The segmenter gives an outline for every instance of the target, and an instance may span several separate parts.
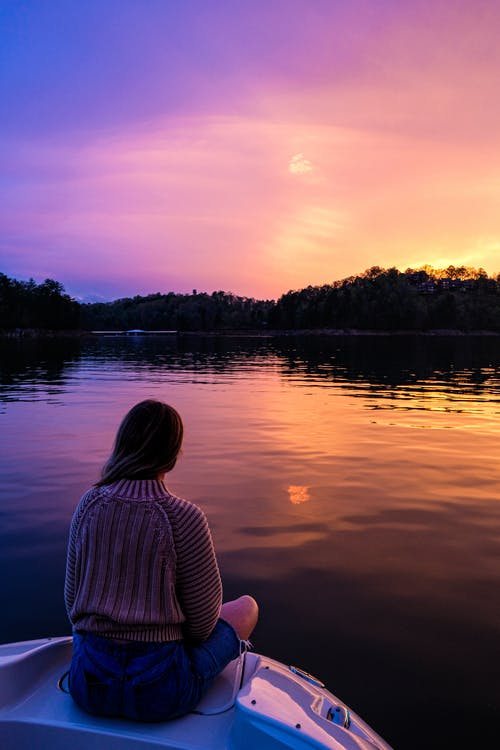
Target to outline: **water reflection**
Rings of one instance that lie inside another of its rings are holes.
[[[249,590],[258,597],[264,614],[255,639],[260,649],[319,674],[399,748],[446,747],[463,740],[465,729],[459,713],[471,707],[486,727],[498,721],[499,683],[492,670],[500,638],[499,583],[500,523],[498,441],[500,426],[500,352],[497,339],[469,338],[368,337],[268,339],[119,338],[0,343],[0,573],[5,615],[0,622],[0,641],[68,632],[61,594],[68,523],[78,497],[95,480],[110,449],[117,424],[133,402],[152,396],[172,402],[182,414],[187,432],[183,455],[168,480],[171,490],[200,504],[209,516],[228,597]],[[432,705],[427,722],[414,722],[415,705],[423,712]]]
[[[310,487],[301,485],[291,485],[288,487],[288,491],[290,502],[297,505],[302,503],[307,502],[311,499]]]
[[[50,339],[23,341],[0,338],[0,412],[5,409],[3,403],[14,400],[34,401],[42,399],[50,401],[57,401],[57,397],[64,391],[66,381],[71,377],[71,369],[81,358],[80,340],[75,338]]]
[[[115,337],[33,341],[0,340],[0,400],[58,395],[69,380],[87,378],[102,380],[113,379],[118,364],[121,378],[162,378],[166,375],[181,382],[197,382],[205,375],[211,375],[210,382],[217,382],[215,375],[245,377],[263,369],[278,371],[287,382],[311,388],[333,385],[377,402],[372,409],[481,410],[483,404],[500,406],[500,350],[497,337],[459,337],[375,336],[249,338],[225,337],[186,337]]]

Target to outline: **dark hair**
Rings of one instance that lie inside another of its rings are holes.
[[[149,399],[138,403],[126,414],[118,429],[112,453],[103,468],[101,479],[97,482],[97,486],[110,484],[120,479],[153,479],[173,468],[182,445],[183,433],[183,424],[180,416],[174,408],[160,401]]]

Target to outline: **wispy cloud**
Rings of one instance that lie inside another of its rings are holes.
[[[290,159],[288,167],[290,173],[296,175],[301,175],[309,173],[313,170],[313,165],[309,160],[305,158],[303,153],[294,154]]]

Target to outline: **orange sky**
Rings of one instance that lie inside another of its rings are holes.
[[[205,23],[224,26],[228,36],[202,37],[213,68],[209,82],[192,46],[196,29],[182,25],[175,69],[158,38],[152,81],[146,34],[138,58],[125,70],[122,93],[108,113],[103,96],[104,82],[113,83],[109,63],[88,73],[83,90],[97,102],[71,119],[63,90],[49,93],[56,113],[21,133],[12,126],[4,142],[7,170],[1,185],[5,198],[0,214],[2,271],[18,277],[57,277],[74,295],[121,296],[158,291],[224,290],[255,297],[277,297],[288,289],[329,282],[362,271],[371,265],[407,267],[456,264],[483,266],[490,275],[500,271],[500,106],[498,93],[500,6],[492,2],[380,3],[377,10],[360,0],[342,13],[327,2],[297,3],[289,16],[268,11],[263,4],[252,4],[241,17],[227,16],[224,2]],[[247,19],[255,18],[246,50],[237,43]],[[77,98],[75,69],[60,72]],[[159,25],[168,21],[168,12],[159,5],[153,12]],[[110,26],[107,41],[118,47],[121,37]],[[56,117],[58,105],[69,122],[64,128]],[[266,34],[259,21],[266,20],[278,35]],[[49,82],[40,75],[41,94]],[[61,46],[60,59],[70,54]]]

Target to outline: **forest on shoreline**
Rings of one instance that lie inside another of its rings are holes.
[[[59,282],[49,279],[38,285],[34,280],[20,281],[0,273],[0,331],[20,334],[24,331],[122,331],[137,329],[152,331],[167,330],[186,332],[262,331],[309,330],[320,329],[372,331],[426,331],[438,329],[500,332],[500,275],[489,277],[484,270],[461,266],[436,269],[427,266],[402,272],[395,268],[385,269],[375,266],[361,274],[320,286],[311,286],[285,293],[277,300],[258,300],[221,291],[182,294],[171,292],[124,298],[102,303],[82,303],[70,297]]]

